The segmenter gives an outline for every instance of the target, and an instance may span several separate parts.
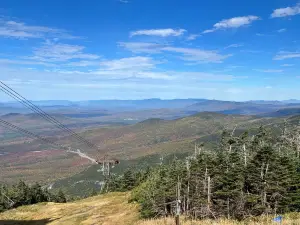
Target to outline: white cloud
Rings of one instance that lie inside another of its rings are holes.
[[[98,65],[99,67],[100,63],[97,61],[91,61],[81,60],[83,61],[71,62],[64,65],[68,66],[81,67],[93,66],[97,66]]]
[[[124,3],[129,3],[129,1],[127,0],[119,0],[119,2]]]
[[[174,78],[173,76],[167,73],[163,72],[158,72],[146,71],[142,71],[135,74],[136,77],[143,78],[158,79],[169,80],[173,80]]]
[[[49,63],[45,62],[41,62],[28,60],[24,60],[8,59],[0,59],[0,64],[5,65],[13,64],[18,65],[41,65],[50,67],[54,67],[56,65],[54,64]]]
[[[218,30],[223,29],[237,28],[248,25],[255,21],[261,19],[257,16],[249,15],[250,16],[236,17],[228,19],[225,19],[215,24],[214,25],[212,29],[207,30],[203,31],[204,35],[206,33],[210,33]]]
[[[231,56],[232,55],[222,55],[215,51],[201,50],[202,49],[189,48],[169,47],[165,47],[164,46],[163,51],[173,52],[183,54],[180,58],[186,61],[192,61],[198,63],[210,62],[219,63],[223,61],[225,59]]]
[[[216,30],[214,29],[210,29],[206,30],[202,32],[203,34],[210,33],[214,32]]]
[[[166,36],[180,36],[182,35],[187,31],[183,29],[177,29],[177,30],[169,28],[167,29],[158,29],[142,30],[134,31],[130,33],[131,38],[133,36],[143,35],[152,36],[168,37]]]
[[[288,30],[284,28],[282,29],[277,30],[277,32],[282,33],[282,32],[286,32]]]
[[[274,56],[273,60],[281,60],[295,58],[300,58],[300,52],[293,52],[281,51],[279,52]]]
[[[195,48],[186,48],[174,47],[167,45],[163,45],[152,43],[127,42],[123,42],[119,45],[133,52],[140,53],[159,53],[166,52],[182,54],[179,57],[179,58],[186,61],[191,61],[197,63],[206,63],[210,62],[215,63],[219,63],[223,61],[225,59],[231,56],[232,55],[223,55],[215,51],[204,50]]]
[[[202,35],[196,34],[190,34],[187,38],[188,41],[191,41],[196,39],[200,36]]]
[[[244,79],[247,77],[228,75],[230,74],[220,74],[201,72],[189,72],[167,71],[159,72],[161,71],[148,70],[147,68],[128,68],[130,69],[105,70],[101,70],[90,73],[115,79],[122,78],[138,78],[147,79],[167,80],[171,80],[175,81],[176,80],[180,82],[182,81],[193,80],[194,82],[199,81],[222,82],[228,82],[239,79]]]
[[[62,29],[59,29],[41,26],[26,25],[25,23],[7,20],[0,19],[0,36],[14,38],[43,38],[47,36],[52,36],[59,37],[65,39],[70,39],[79,38],[68,34],[68,32]]]
[[[236,48],[244,46],[243,44],[232,44],[227,46],[223,49],[233,48]]]
[[[271,15],[271,18],[277,18],[282,17],[293,16],[299,14],[300,14],[300,5],[298,2],[298,4],[292,7],[288,7],[284,8],[275,9]]]
[[[168,72],[174,75],[176,77],[180,77],[183,79],[188,79],[202,81],[232,81],[240,78],[244,78],[245,77],[240,77],[227,74],[220,74],[204,72]]]
[[[58,62],[67,61],[73,59],[79,59],[94,60],[99,58],[99,56],[94,54],[87,54],[82,52],[85,48],[84,46],[76,45],[63,44],[59,43],[53,43],[48,41],[41,46],[42,47],[36,48],[34,50],[34,57],[28,57],[35,60],[44,61]]]
[[[283,71],[284,70],[272,69],[253,69],[256,71],[266,73],[282,73]]]
[[[268,89],[272,89],[272,86],[267,86],[264,88]]]
[[[280,66],[286,67],[290,67],[295,65],[293,64],[284,64]]]
[[[119,42],[119,46],[131,51],[135,53],[160,53],[164,45],[159,44],[155,43],[137,42]]]
[[[121,70],[132,69],[130,70],[142,69],[142,70],[154,68],[157,62],[155,62],[149,57],[144,57],[138,56],[136,57],[123,58],[119,59],[106,61],[102,61],[100,64],[100,65],[105,67],[105,70]]]

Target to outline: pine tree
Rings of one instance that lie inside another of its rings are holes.
[[[134,188],[136,183],[136,178],[134,172],[133,173],[132,169],[128,169],[124,172],[123,176],[121,188],[123,191],[127,191],[130,190]]]
[[[35,184],[30,188],[31,194],[31,204],[33,204],[41,202],[46,202],[48,200],[46,195],[42,189],[40,185],[40,184],[37,183]]]
[[[66,203],[67,202],[64,192],[60,189],[57,194],[56,197],[56,199],[55,199],[57,203]]]
[[[215,204],[215,208],[218,208],[219,214],[222,216],[226,216],[228,219],[232,217],[235,218],[242,218],[244,210],[244,195],[243,191],[244,187],[244,167],[240,159],[238,152],[234,152],[229,155],[229,161],[223,160],[219,167],[219,172],[215,179],[215,186],[213,192],[213,197]]]

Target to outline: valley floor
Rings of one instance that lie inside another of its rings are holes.
[[[34,205],[20,207],[16,209],[10,210],[0,214],[0,225],[43,225],[47,224],[54,225],[112,225],[174,225],[174,219],[170,218],[144,221],[140,220],[138,210],[139,206],[136,204],[129,204],[128,201],[129,193],[109,193],[109,194],[97,196],[73,202],[63,204],[55,203],[42,203]],[[213,221],[209,220],[201,221],[186,221],[182,220],[181,225],[208,225],[212,224],[219,225],[254,225],[263,224],[261,225],[274,224],[271,217],[263,217],[244,222],[239,222],[228,220],[223,220]],[[300,214],[290,214],[285,216],[282,225],[300,225]]]

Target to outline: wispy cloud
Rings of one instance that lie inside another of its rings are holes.
[[[285,67],[290,67],[295,65],[293,64],[283,64],[280,66]]]
[[[276,31],[279,33],[286,32],[288,30],[284,28],[283,28]]]
[[[155,43],[137,42],[119,42],[119,46],[131,51],[135,53],[160,53],[165,45],[163,45]]]
[[[244,46],[243,44],[232,44],[227,46],[223,49],[233,48],[236,48]]]
[[[50,28],[51,27],[40,26],[28,25],[22,22],[18,22],[10,20],[6,20],[0,19],[0,36],[14,38],[21,38],[25,39],[30,38],[43,38],[49,36],[57,37],[65,39],[71,39],[80,38],[71,35],[66,31],[62,29]]]
[[[183,55],[179,57],[186,61],[198,62],[199,63],[210,62],[219,63],[223,61],[225,59],[231,56],[232,55],[222,55],[220,54],[216,51],[212,51],[204,50],[193,48],[188,48],[170,47],[165,47],[164,46],[163,51],[173,52],[174,53],[179,53]]]
[[[179,58],[186,61],[191,61],[197,63],[219,63],[223,61],[225,59],[231,56],[230,54],[224,55],[221,54],[216,51],[210,50],[204,50],[196,48],[187,48],[175,47],[167,45],[163,45],[152,43],[148,43],[128,42],[123,42],[119,45],[133,52],[144,53],[151,53],[156,54],[164,52],[168,52],[175,53],[179,54]]]
[[[195,40],[196,39],[202,35],[199,34],[190,34],[186,39],[189,41]]]
[[[99,64],[104,67],[105,67],[105,70],[119,70],[134,69],[134,70],[138,69],[142,69],[142,70],[154,68],[155,66],[158,62],[153,61],[152,58],[148,57],[136,56],[138,57],[134,57],[124,58],[113,60],[103,61]]]
[[[119,0],[119,2],[124,3],[129,3],[129,1],[127,0]]]
[[[140,30],[130,32],[130,35],[131,37],[140,35],[155,36],[165,37],[172,36],[180,36],[182,35],[187,31],[183,29],[173,29],[169,28],[167,29],[158,29]]]
[[[233,28],[237,28],[245,26],[250,24],[255,21],[261,19],[257,16],[249,15],[250,16],[236,17],[228,19],[225,19],[215,24],[214,25],[212,29],[207,30],[203,31],[204,34],[214,32],[221,29],[223,30]]]
[[[266,73],[282,73],[283,71],[284,70],[274,69],[253,69],[256,71]]]
[[[100,58],[100,56],[93,54],[87,54],[82,51],[86,48],[84,46],[76,45],[72,45],[59,43],[55,43],[47,41],[41,47],[37,48],[34,49],[34,56],[28,58],[41,61],[54,62],[58,62],[67,61],[73,59],[77,59],[94,60]]]
[[[299,3],[294,6],[292,7],[281,8],[275,9],[271,15],[271,18],[276,18],[283,17],[292,16],[300,14],[300,5]]]
[[[99,69],[89,72],[89,74],[94,74],[99,75],[113,79],[122,78],[131,78],[148,79],[152,79],[171,80],[175,78],[173,76],[165,72],[159,72],[155,71],[156,65],[161,63],[160,61],[156,61],[149,57],[138,56],[134,57],[123,58],[119,59],[107,60],[100,62],[100,66]]]
[[[44,62],[35,61],[31,60],[25,60],[9,59],[0,59],[0,64],[8,65],[12,64],[19,65],[40,65],[50,67],[54,67],[55,65],[55,64]]]
[[[82,60],[80,61],[72,62],[65,64],[66,66],[81,67],[95,66],[99,66],[101,64],[97,61],[92,61]]]
[[[274,57],[273,60],[280,60],[289,59],[296,58],[300,58],[300,52],[293,52],[282,51],[278,52]]]

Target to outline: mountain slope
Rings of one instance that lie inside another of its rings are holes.
[[[19,207],[19,208],[5,212],[0,214],[0,225],[19,224],[24,224],[36,221],[36,224],[45,224],[37,221],[49,221],[47,224],[54,225],[62,224],[65,225],[89,224],[110,225],[122,224],[123,225],[131,225],[138,221],[138,205],[134,204],[128,204],[129,193],[110,193],[109,194],[96,196],[78,201],[63,204],[57,203],[44,203],[28,206]],[[15,221],[15,223],[9,223],[9,221]]]
[[[278,118],[258,118],[251,116],[246,116],[226,115],[215,113],[202,112],[192,116],[170,121],[164,120],[151,119],[134,125],[105,127],[84,130],[80,135],[99,146],[98,151],[90,149],[85,146],[80,147],[69,136],[63,136],[58,133],[50,139],[66,146],[72,145],[74,148],[78,148],[92,157],[101,157],[106,154],[123,161],[153,154],[169,154],[181,152],[192,152],[194,148],[194,144],[195,140],[204,141],[206,142],[216,140],[224,128],[232,129],[237,125],[237,132],[251,128],[256,128],[262,124],[268,124],[276,122]],[[0,168],[4,172],[0,173],[0,178],[8,182],[20,178],[25,179],[30,182],[43,180],[50,183],[59,178],[65,177],[82,171],[90,162],[85,159],[81,159],[78,155],[70,154],[63,150],[43,144],[35,140],[21,139],[21,140],[8,143],[0,148],[0,152],[6,152],[5,156],[0,157]]]
[[[262,115],[265,117],[278,117],[293,116],[300,115],[300,108],[283,108],[285,109],[281,109],[277,111],[264,114]]]

